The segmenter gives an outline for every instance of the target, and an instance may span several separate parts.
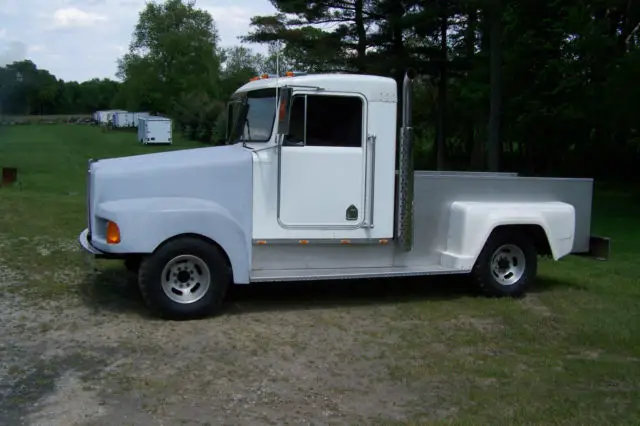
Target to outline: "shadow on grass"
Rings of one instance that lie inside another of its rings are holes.
[[[396,304],[421,300],[445,300],[472,295],[466,280],[455,276],[443,277],[418,277],[394,279],[341,280],[291,283],[260,283],[248,285],[238,285],[230,287],[223,309],[224,313],[231,314],[279,310],[297,310],[318,309],[345,306]],[[116,313],[137,313],[146,317],[149,316],[136,282],[136,276],[124,268],[110,268],[95,274],[89,274],[79,289],[79,296],[86,305],[95,310],[104,310]]]
[[[296,310],[323,309],[337,307],[396,304],[430,300],[428,301],[449,300],[472,295],[467,281],[458,276],[445,276],[441,277],[420,277],[385,279],[372,279],[292,282],[286,283],[259,283],[250,285],[234,286],[229,291],[225,314],[239,314],[280,310]]]
[[[288,283],[262,283],[232,286],[229,291],[223,309],[224,314],[234,315],[279,310],[284,311],[318,309],[324,309],[336,307],[397,304],[421,301],[439,301],[452,300],[464,297],[481,297],[470,284],[466,276],[418,277],[387,279],[342,280]],[[123,268],[111,268],[89,276],[82,285],[79,294],[86,305],[96,310],[105,310],[117,313],[133,313],[150,318],[136,283],[136,276]],[[560,281],[552,278],[542,277],[530,292],[539,293],[566,286],[582,290],[586,288],[580,284]]]
[[[575,290],[581,290],[583,291],[589,289],[586,285],[571,281],[561,280],[554,278],[546,276],[539,276],[535,284],[528,292],[531,293],[540,293],[549,292],[561,288],[567,289],[568,288]]]

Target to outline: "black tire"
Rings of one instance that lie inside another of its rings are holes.
[[[472,276],[480,291],[491,297],[521,297],[534,284],[537,273],[537,251],[531,239],[526,235],[518,231],[506,229],[497,229],[490,236],[477,259],[472,271]],[[499,248],[506,248],[502,257],[511,260],[509,272],[517,271],[524,263],[524,269],[518,279],[518,272],[510,276],[508,272],[503,275],[507,280],[500,281],[499,274],[494,275],[493,260]],[[507,284],[509,279],[515,281]],[[512,266],[517,263],[517,268]]]
[[[197,238],[189,237],[183,237],[169,242],[162,246],[154,253],[142,261],[138,276],[138,282],[144,301],[151,311],[162,318],[178,320],[200,318],[216,314],[220,308],[232,279],[231,270],[219,248],[213,244]],[[175,261],[178,256],[189,257],[192,265],[184,267],[186,272],[189,267],[193,277],[202,276],[199,272],[208,270],[209,284],[199,299],[189,302],[172,300],[172,298],[189,297],[200,288],[198,284],[206,288],[205,284],[191,280],[183,285],[190,285],[192,281],[195,285],[186,292],[175,287],[182,284],[176,278],[164,288],[162,282],[167,282],[166,277],[172,275],[180,266],[171,267],[172,272],[163,276],[163,269],[172,265],[179,265]],[[168,292],[172,293],[171,298],[165,290],[169,285],[173,286]]]

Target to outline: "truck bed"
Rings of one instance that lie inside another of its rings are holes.
[[[417,171],[415,175],[414,190],[414,243],[423,246],[436,247],[446,240],[447,224],[447,209],[453,201],[543,202],[548,201],[559,201],[573,205],[576,213],[576,228],[572,253],[584,253],[589,251],[593,186],[593,179],[521,177],[514,173],[432,172]]]
[[[251,281],[265,281],[381,277],[416,275],[427,275],[469,272],[470,269],[453,269],[442,266],[442,255],[446,248],[449,225],[450,205],[454,202],[564,202],[574,206],[576,215],[576,229],[572,253],[585,253],[589,251],[593,179],[519,177],[515,173],[423,172],[415,172],[414,191],[414,211],[413,250],[405,253],[394,244],[380,245],[376,243],[351,245],[331,244],[309,244],[302,247],[294,240],[290,244],[254,245]]]

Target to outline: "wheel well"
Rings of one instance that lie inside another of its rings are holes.
[[[540,225],[529,224],[527,225],[504,225],[496,227],[492,232],[492,234],[499,230],[507,230],[511,232],[515,232],[530,238],[534,245],[538,254],[538,255],[549,256],[552,254],[547,236],[544,230]]]
[[[154,252],[170,242],[180,239],[185,238],[193,238],[202,240],[215,246],[219,250],[223,257],[233,277],[233,269],[229,258],[226,252],[217,242],[212,239],[207,237],[200,234],[190,233],[186,233],[182,234],[176,235],[162,242],[154,251]]]

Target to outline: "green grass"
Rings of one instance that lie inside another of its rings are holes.
[[[426,399],[433,397],[432,409],[449,413],[450,421],[434,423],[432,411],[410,424],[513,424],[569,425],[640,424],[640,227],[636,224],[640,213],[640,192],[635,189],[599,185],[595,196],[593,233],[612,237],[612,258],[605,263],[571,256],[559,262],[541,261],[539,282],[535,290],[524,300],[489,299],[470,296],[428,297],[402,304],[393,318],[375,318],[379,335],[363,335],[363,340],[376,345],[370,356],[380,356],[391,379],[417,386],[417,394]],[[98,127],[73,125],[34,125],[0,128],[0,166],[18,167],[19,183],[9,188],[0,188],[0,268],[5,264],[16,276],[27,277],[27,287],[17,286],[14,292],[27,297],[33,303],[70,294],[79,286],[76,272],[85,269],[80,253],[56,248],[64,244],[71,244],[85,225],[84,188],[87,159],[202,146],[179,138],[172,147],[149,147],[138,144],[132,132],[102,132]]]
[[[91,158],[107,158],[171,150],[203,147],[200,143],[186,140],[176,133],[173,145],[143,145],[136,141],[135,130],[116,130],[106,131],[97,126],[69,124],[10,126],[0,127],[0,167],[17,167],[19,180],[11,186],[0,187],[0,260],[4,259],[13,273],[28,277],[29,291],[50,295],[67,293],[70,277],[86,266],[83,257],[62,248],[74,244],[78,233],[84,228],[86,223],[85,206],[87,161]],[[47,255],[37,255],[42,251]]]

